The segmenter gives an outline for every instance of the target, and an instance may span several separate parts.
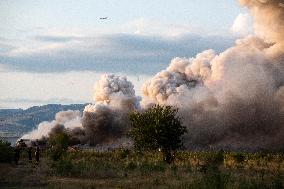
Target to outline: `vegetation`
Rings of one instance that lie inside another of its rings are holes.
[[[90,150],[67,152],[57,161],[52,161],[44,152],[39,165],[25,163],[28,157],[22,157],[18,167],[7,163],[4,168],[0,163],[0,174],[3,178],[0,177],[0,188],[56,188],[60,189],[71,188],[173,188],[212,189],[278,189],[283,188],[284,154],[243,153],[227,152],[193,152],[177,151],[175,160],[172,164],[168,164],[164,161],[162,152],[157,152],[153,153],[150,151],[146,152],[142,155],[130,150],[121,149],[109,152],[97,152]],[[244,157],[242,160],[239,159],[240,155]]]
[[[12,147],[10,146],[11,144],[7,142],[5,142],[1,140],[0,141],[0,164],[1,162],[4,163],[2,162],[11,163],[12,161],[14,156],[14,152]]]
[[[142,151],[149,150],[155,150],[159,149],[163,152],[166,162],[171,163],[173,159],[173,155],[172,152],[182,147],[182,136],[187,132],[186,127],[183,126],[180,119],[177,115],[178,109],[175,109],[170,106],[164,106],[156,105],[143,112],[133,112],[130,116],[130,120],[132,125],[132,129],[130,135],[134,142],[134,146],[136,150]]]
[[[68,147],[69,143],[69,136],[64,132],[59,132],[51,135],[48,141],[48,142],[50,146],[49,153],[52,160],[56,161],[60,159],[62,155],[64,155]]]

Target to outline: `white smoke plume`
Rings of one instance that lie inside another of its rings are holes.
[[[114,107],[122,109],[129,109],[138,108],[139,106],[138,97],[135,96],[135,93],[133,84],[129,81],[128,81],[126,77],[117,76],[113,74],[108,74],[102,76],[95,86],[94,99],[95,102],[97,103],[111,105],[109,106]]]
[[[135,109],[139,108],[139,104],[138,99],[135,95],[134,87],[131,82],[127,81],[126,77],[115,76],[111,74],[109,75],[104,75],[98,82],[95,87],[95,97],[94,95],[95,104],[91,104],[86,106],[84,111],[83,120],[83,126],[86,132],[87,140],[89,144],[94,145],[103,142],[107,142],[116,138],[122,137],[129,126],[128,114]]]
[[[81,119],[81,115],[80,111],[77,111],[70,110],[66,111],[62,111],[58,112],[55,116],[55,120],[48,122],[46,121],[39,124],[37,128],[29,133],[26,134],[21,137],[23,139],[27,139],[34,140],[49,137],[49,136],[52,132],[53,129],[59,125],[63,127],[65,129],[70,131],[75,129],[78,128],[82,128]]]
[[[241,13],[236,17],[236,18],[233,24],[230,29],[230,32],[233,34],[240,36],[244,36],[248,35],[251,31],[249,30],[251,29],[250,26],[250,15],[246,13],[247,14]]]
[[[284,29],[284,9],[283,5],[284,1],[282,0],[240,0],[241,5],[247,6],[250,10],[250,11],[254,18],[254,27],[255,33],[268,43],[272,43],[273,45],[271,48],[267,49],[267,53],[271,54],[271,56],[283,56],[284,50],[284,34],[283,36]]]

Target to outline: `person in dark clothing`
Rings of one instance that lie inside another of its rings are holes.
[[[30,146],[28,149],[28,157],[30,164],[32,161],[32,148]]]
[[[39,155],[40,151],[39,153],[39,147],[37,147],[36,150],[35,154],[36,158],[36,162],[39,163],[39,157],[40,153]]]
[[[14,159],[15,163],[17,166],[20,158],[20,148],[18,147],[15,148]]]

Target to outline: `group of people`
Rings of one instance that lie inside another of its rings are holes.
[[[19,141],[16,146],[15,149],[14,157],[15,163],[17,166],[20,159],[20,155],[22,150],[26,151],[28,154],[28,160],[31,164],[32,163],[33,155],[32,156],[33,147],[27,147],[27,145],[23,142],[25,141]],[[37,165],[39,163],[40,151],[39,147],[36,147],[35,152],[34,154]]]

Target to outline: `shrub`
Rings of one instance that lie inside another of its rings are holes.
[[[11,145],[10,143],[0,140],[0,162],[7,163],[11,163],[13,159],[13,154],[14,156],[13,148],[9,145]]]
[[[195,178],[190,188],[199,189],[209,189],[207,188],[214,189],[226,189],[229,182],[229,175],[224,174],[219,170],[215,167],[211,167],[201,178]]]
[[[242,163],[245,159],[245,155],[242,153],[236,153],[232,155],[234,159],[237,163]]]
[[[69,142],[69,138],[67,134],[63,132],[62,133],[58,133],[51,135],[48,141],[48,142],[50,146],[50,157],[55,161],[59,160],[63,154],[65,154],[66,151],[68,147]]]

